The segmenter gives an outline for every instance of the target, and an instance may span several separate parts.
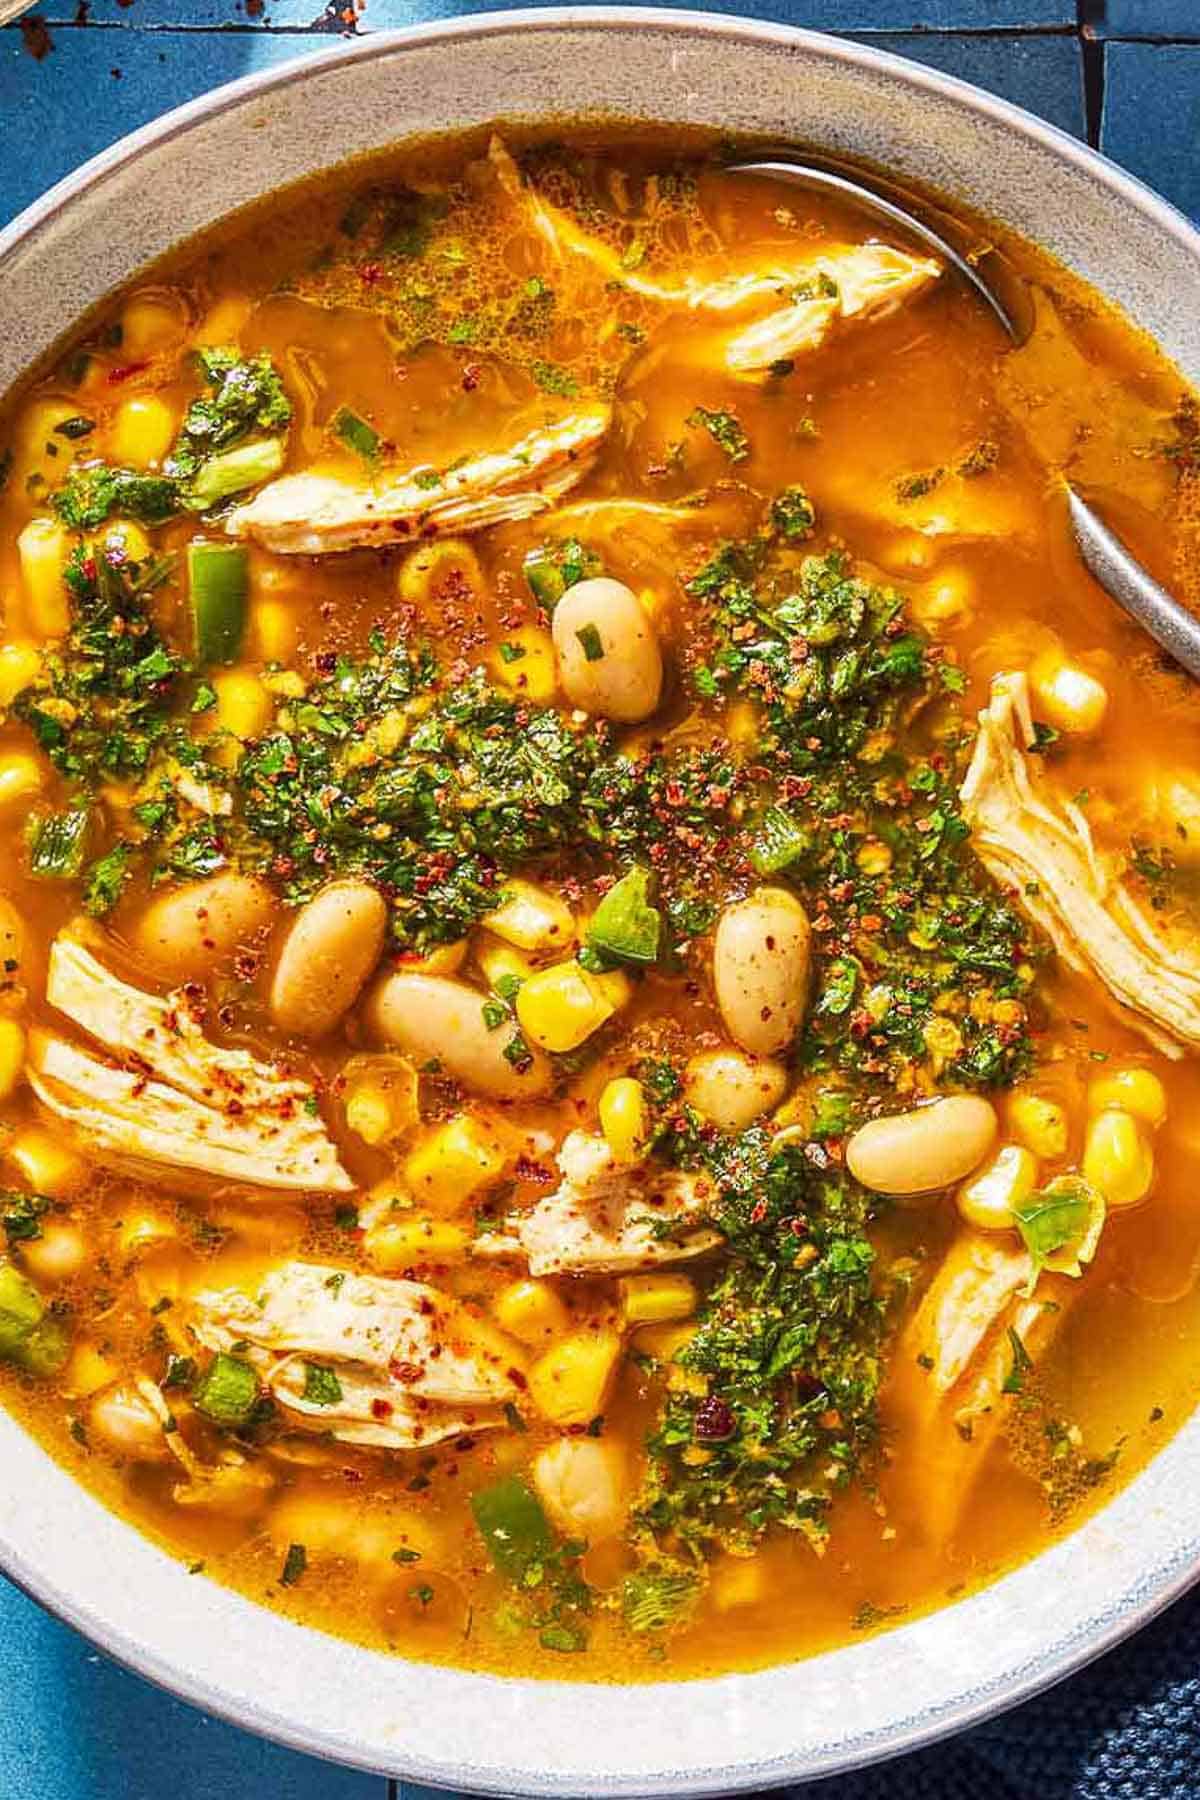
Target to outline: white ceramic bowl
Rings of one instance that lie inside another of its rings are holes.
[[[80,1490],[8,1417],[0,1414],[0,1563],[17,1582],[116,1657],[188,1699],[257,1731],[331,1758],[443,1786],[506,1793],[583,1796],[726,1792],[823,1775],[913,1747],[1006,1707],[1106,1649],[1181,1591],[1200,1568],[1200,1420],[1193,1420],[1137,1480],[1075,1534],[990,1588],[940,1613],[801,1664],[707,1682],[619,1688],[488,1677],[405,1663],[303,1629],[187,1572]],[[1164,202],[1086,148],[1023,112],[952,79],[861,46],[775,26],[697,13],[594,8],[499,14],[379,36],[221,89],[125,140],[55,189],[0,236],[1,389],[108,289],[186,235],[282,183],[404,136],[513,116],[594,112],[625,118],[712,123],[862,152],[959,195],[1039,242],[1123,305],[1200,384],[1200,236]]]

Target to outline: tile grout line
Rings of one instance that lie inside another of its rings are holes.
[[[1103,124],[1106,66],[1106,44],[1100,33],[1107,9],[1106,0],[1077,0],[1077,27],[1081,56],[1087,141],[1094,148],[1099,148]]]

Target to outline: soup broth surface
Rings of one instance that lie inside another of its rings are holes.
[[[1027,286],[1033,331],[1017,350],[954,277],[823,194],[730,174],[708,142],[572,129],[554,143],[511,132],[408,149],[276,198],[177,254],[109,303],[9,400],[0,422],[0,921],[7,973],[0,1001],[0,1385],[4,1401],[80,1480],[196,1570],[317,1627],[406,1655],[502,1672],[614,1681],[702,1675],[802,1656],[949,1601],[1037,1552],[1138,1469],[1195,1404],[1200,971],[1192,945],[1200,849],[1200,713],[1190,684],[1094,585],[1071,546],[1060,476],[1066,472],[1176,593],[1195,592],[1196,409],[1177,376],[1135,328],[1037,251],[966,220],[956,230]]]

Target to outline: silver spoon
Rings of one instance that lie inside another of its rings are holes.
[[[1163,588],[1064,477],[1071,528],[1083,562],[1104,590],[1194,677],[1200,681],[1200,620]],[[995,280],[986,279],[979,265],[955,249],[940,232],[909,209],[908,196],[892,185],[905,201],[904,205],[818,158],[802,161],[772,155],[765,159],[724,165],[728,173],[758,175],[831,190],[902,230],[936,252],[989,308],[1014,344],[1023,343],[1029,332],[1029,320],[1019,289],[1002,295]]]

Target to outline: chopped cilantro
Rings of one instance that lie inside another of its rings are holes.
[[[687,426],[706,430],[732,463],[739,463],[747,459],[751,452],[750,442],[736,415],[729,411],[713,410],[698,405],[686,419]]]

